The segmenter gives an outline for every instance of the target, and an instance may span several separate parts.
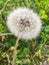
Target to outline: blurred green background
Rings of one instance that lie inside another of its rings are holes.
[[[6,36],[6,33],[10,33],[10,31],[8,29],[6,24],[7,18],[8,13],[14,9],[18,8],[19,7],[26,7],[33,10],[37,13],[39,13],[37,14],[41,17],[42,23],[42,29],[40,34],[37,39],[33,40],[35,39],[31,40],[28,40],[28,41],[21,39],[19,41],[19,45],[17,49],[16,56],[15,65],[39,65],[45,62],[45,60],[48,64],[49,60],[49,0],[0,0],[0,59],[0,65],[11,65],[13,52],[14,47],[16,40],[16,38],[12,35],[7,35]],[[1,34],[5,34],[5,35],[2,35]]]

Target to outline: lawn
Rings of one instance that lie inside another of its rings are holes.
[[[37,13],[40,17],[42,22],[42,27],[41,31],[39,35],[36,39],[28,40],[20,39],[19,42],[16,52],[16,54],[15,65],[49,65],[49,0],[0,0],[0,65],[11,65],[12,64],[13,54],[14,48],[16,41],[17,38],[13,35],[11,33],[8,28],[6,24],[7,18],[9,13],[15,9],[22,7],[24,7],[25,9],[25,7],[30,9]]]

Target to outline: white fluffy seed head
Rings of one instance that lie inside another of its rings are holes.
[[[40,17],[35,13],[33,11],[26,8],[19,8],[13,11],[8,15],[7,24],[8,27],[12,33],[13,34],[17,37],[19,37],[25,39],[29,39],[36,38],[39,34],[40,33],[42,24],[41,23]]]

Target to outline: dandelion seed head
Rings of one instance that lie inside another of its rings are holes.
[[[36,38],[39,34],[41,30],[41,26],[42,26],[40,17],[35,13],[31,10],[30,10],[27,8],[20,8],[16,9],[13,11],[8,15],[7,24],[8,27],[12,33],[13,34],[17,37],[19,37],[25,39],[29,39]]]

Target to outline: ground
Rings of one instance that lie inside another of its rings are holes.
[[[39,34],[38,38],[31,40],[26,41],[26,40],[21,39],[19,40],[19,44],[17,49],[16,56],[15,65],[43,65],[41,64],[45,65],[45,64],[49,65],[48,63],[49,61],[49,1],[47,0],[0,0],[0,65],[8,65],[6,64],[11,65],[13,53],[15,43],[17,38],[10,34],[7,33],[11,33],[10,32],[7,27],[6,23],[8,14],[10,12],[14,9],[21,7],[28,7],[28,8],[33,10],[41,17],[42,23],[42,29],[40,35]]]

